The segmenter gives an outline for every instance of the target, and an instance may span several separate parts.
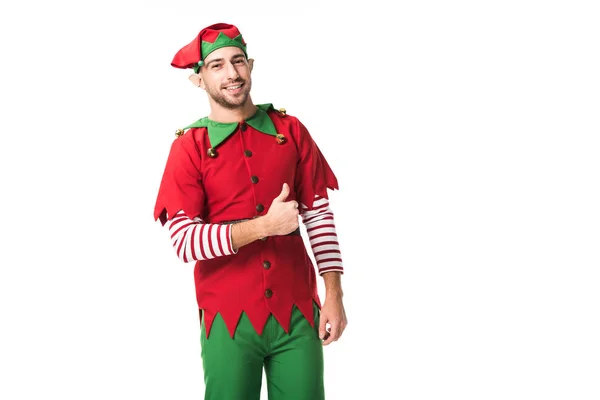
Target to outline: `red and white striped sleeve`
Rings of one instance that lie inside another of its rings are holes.
[[[340,248],[336,232],[333,213],[329,206],[329,201],[317,195],[314,201],[312,210],[308,210],[304,204],[300,204],[302,220],[306,228],[311,248],[317,264],[319,274],[321,275],[326,272],[335,271],[343,273],[343,267]]]
[[[199,218],[190,219],[183,211],[178,211],[168,226],[172,242],[178,257],[184,262],[188,262],[211,259],[217,257],[230,255],[237,253],[233,250],[231,234],[231,224],[213,224],[205,223]]]

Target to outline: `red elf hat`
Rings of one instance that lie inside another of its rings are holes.
[[[233,25],[224,23],[217,23],[202,29],[194,40],[179,50],[174,57],[171,63],[173,67],[184,69],[189,68],[193,68],[196,74],[202,65],[204,65],[204,59],[213,51],[222,47],[233,46],[241,48],[247,58],[246,44],[238,28]]]

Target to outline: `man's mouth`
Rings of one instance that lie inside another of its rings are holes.
[[[226,86],[225,89],[229,91],[234,91],[240,89],[243,85],[243,83],[242,83],[234,85]]]

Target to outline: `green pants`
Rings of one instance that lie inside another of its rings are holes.
[[[205,392],[204,400],[260,400],[263,366],[266,374],[268,400],[324,400],[323,367],[323,345],[318,337],[319,311],[315,306],[315,323],[313,328],[295,306],[291,318],[290,331],[287,334],[271,314],[261,336],[256,332],[245,313],[242,314],[233,338],[229,335],[224,322],[220,315],[216,315],[208,338],[206,338],[204,320],[201,325],[201,352],[204,372]]]

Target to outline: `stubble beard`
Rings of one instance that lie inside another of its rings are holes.
[[[221,106],[228,109],[237,109],[243,107],[247,100],[248,99],[251,87],[251,81],[250,80],[246,81],[236,81],[232,83],[244,83],[243,92],[234,98],[228,98],[221,92],[221,88],[215,90],[215,89],[207,87],[207,92],[211,99]]]

